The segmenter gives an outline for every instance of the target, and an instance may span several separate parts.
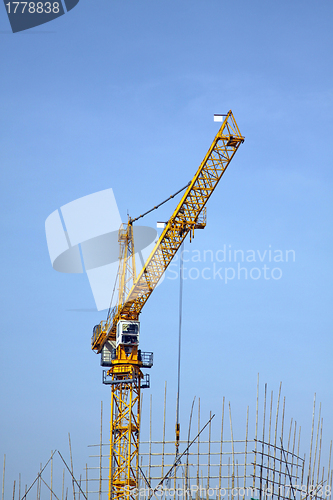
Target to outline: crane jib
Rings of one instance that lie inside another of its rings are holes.
[[[123,302],[114,307],[107,320],[102,322],[94,333],[92,339],[92,349],[100,353],[107,340],[115,340],[117,322],[121,319],[137,320],[142,309],[160,279],[188,234],[193,235],[195,228],[204,227],[205,222],[200,224],[200,217],[208,200],[216,187],[238,148],[245,138],[240,134],[237,124],[231,111],[229,111],[225,118],[206,155],[164,229],[160,237],[138,276],[134,280]]]

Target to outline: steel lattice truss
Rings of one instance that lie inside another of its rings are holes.
[[[140,400],[140,379],[141,373],[138,367],[132,366],[130,373],[123,373],[122,376],[126,378],[121,381],[121,374],[119,372],[111,374],[113,381],[118,383],[112,384],[111,408],[110,454],[111,458],[109,468],[109,498],[117,499],[126,497],[128,500],[132,498],[131,489],[137,485],[138,467],[138,437],[140,425],[140,414],[139,410]],[[128,492],[124,497],[124,491]]]
[[[195,228],[203,227],[200,217],[207,202],[240,145],[244,141],[231,111],[229,111],[222,125],[210,147],[205,157],[168,222],[155,246],[129,292],[124,304],[115,306],[106,321],[102,321],[99,328],[92,337],[92,349],[100,353],[107,340],[115,341],[116,325],[120,319],[137,319],[143,307],[184,240],[188,233],[193,236]]]

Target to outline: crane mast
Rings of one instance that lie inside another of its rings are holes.
[[[141,368],[151,368],[153,361],[152,353],[143,353],[138,349],[140,328],[138,319],[143,307],[187,235],[194,236],[194,230],[204,228],[206,224],[205,206],[241,143],[245,141],[230,110],[225,116],[222,124],[202,162],[165,227],[160,237],[139,274],[136,276],[133,224],[137,219],[129,218],[126,225],[122,224],[118,234],[118,240],[120,246],[118,280],[118,304],[110,310],[107,319],[94,327],[92,339],[92,349],[101,355],[102,365],[111,367],[103,374],[103,382],[111,385],[110,461],[109,466],[109,500],[113,499],[134,500],[138,484],[140,417],[140,397],[141,389],[149,386],[149,376],[142,373]]]

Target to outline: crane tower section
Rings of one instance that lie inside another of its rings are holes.
[[[181,199],[166,225],[160,237],[137,277],[136,274],[133,225],[136,219],[129,218],[127,224],[121,226],[118,237],[120,247],[118,281],[118,304],[109,311],[107,319],[94,327],[92,339],[92,350],[102,354],[102,365],[111,367],[103,376],[103,382],[111,385],[110,461],[109,466],[109,500],[134,500],[138,484],[140,417],[140,399],[141,389],[149,386],[149,376],[142,373],[141,368],[150,368],[153,362],[152,353],[143,353],[138,349],[140,328],[138,319],[144,305],[153,291],[187,235],[194,236],[194,230],[205,227],[205,206],[244,138],[240,133],[232,112],[230,110],[224,117],[223,122],[208,151],[193,178],[187,187]]]

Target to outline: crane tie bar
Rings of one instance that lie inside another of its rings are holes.
[[[162,205],[166,203],[168,201],[173,198],[178,194],[184,190],[189,186],[191,182],[190,181],[187,185],[182,188],[165,200],[156,206],[154,206],[154,207],[143,214],[134,219],[130,219],[131,224],[132,223],[145,216],[154,210],[158,208]]]

